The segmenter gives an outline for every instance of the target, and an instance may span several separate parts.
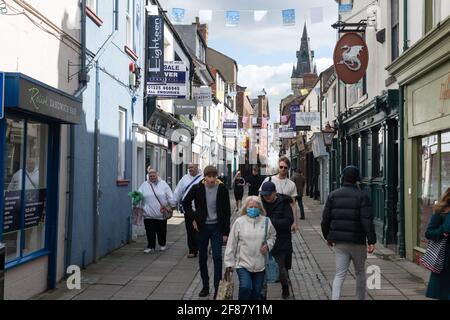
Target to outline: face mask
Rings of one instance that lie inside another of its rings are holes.
[[[247,215],[251,218],[255,218],[259,216],[260,214],[260,209],[258,208],[247,208]]]

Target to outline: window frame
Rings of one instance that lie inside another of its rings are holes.
[[[117,180],[125,180],[126,174],[126,146],[127,116],[127,110],[119,106],[118,115],[119,113],[118,122],[118,153],[117,176]],[[123,132],[120,131],[123,129]]]

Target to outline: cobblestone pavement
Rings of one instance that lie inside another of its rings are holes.
[[[54,289],[37,296],[33,299],[67,299],[104,300],[108,299],[155,300],[203,300],[212,299],[212,289],[209,297],[203,298],[197,296],[202,287],[197,258],[188,259],[183,215],[176,214],[168,223],[167,251],[147,254],[143,253],[146,243],[145,237],[139,237],[136,242],[121,247],[95,263],[82,270],[82,281],[81,290],[68,290],[64,280]],[[331,286],[335,270],[334,253],[321,236],[320,223],[322,207],[317,201],[304,197],[306,220],[300,220],[300,231],[293,235],[293,246],[294,250],[292,267],[290,271],[291,287],[291,299],[300,300],[326,300],[331,298]],[[374,254],[368,257],[367,266],[374,265],[379,266],[381,273],[381,288],[368,290],[367,300],[390,300],[425,299],[424,294],[429,275],[427,271],[413,263],[397,257],[393,252],[378,245]],[[352,267],[342,288],[342,299],[354,299],[356,282]],[[267,299],[272,300],[281,299],[281,284],[268,284]],[[212,287],[212,258],[208,263]],[[238,292],[238,281],[235,273],[235,298]],[[234,213],[233,220],[237,217]]]

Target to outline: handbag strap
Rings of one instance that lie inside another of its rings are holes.
[[[164,207],[156,194],[152,184],[150,181],[149,183],[154,194],[157,200],[162,207]]]

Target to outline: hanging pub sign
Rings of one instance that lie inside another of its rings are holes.
[[[335,47],[333,57],[335,69],[339,79],[348,84],[352,84],[356,83],[365,75],[368,64],[369,56],[367,45],[360,35],[356,33],[347,33],[339,39]]]
[[[164,74],[164,18],[159,15],[148,15],[148,27],[147,31],[148,37],[148,77],[151,77],[153,82],[163,82]]]

